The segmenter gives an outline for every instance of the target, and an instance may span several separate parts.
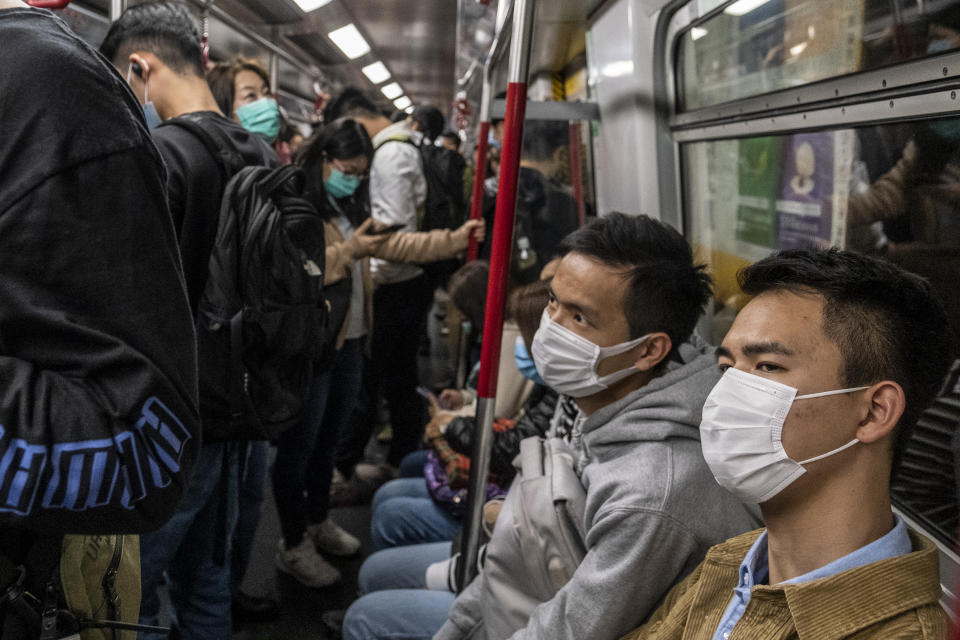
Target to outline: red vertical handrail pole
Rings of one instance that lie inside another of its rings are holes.
[[[479,219],[482,215],[484,187],[486,173],[488,142],[490,123],[489,119],[485,121],[481,120],[478,126],[478,139],[476,149],[476,165],[474,173],[474,180],[471,203],[470,220]],[[475,260],[478,254],[478,243],[474,235],[470,235],[467,253],[467,262]]]
[[[489,277],[482,339],[475,432],[470,464],[469,499],[458,571],[459,585],[464,588],[477,573],[476,561],[479,553],[480,530],[493,437],[492,427],[495,414],[495,400],[506,293],[510,266],[525,111],[531,42],[534,22],[535,0],[514,0],[511,49],[509,63],[504,135],[494,221]]]
[[[585,222],[585,208],[580,147],[581,143],[581,128],[579,122],[571,122],[569,126],[569,153],[572,185],[574,198],[577,205],[579,226],[583,226]]]

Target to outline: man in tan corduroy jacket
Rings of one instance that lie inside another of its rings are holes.
[[[625,637],[630,640],[737,640],[946,639],[948,622],[939,602],[938,550],[930,541],[908,532],[903,521],[891,512],[889,489],[890,471],[918,416],[938,392],[951,358],[944,308],[925,281],[886,262],[847,251],[782,251],[741,271],[740,286],[752,299],[739,314],[717,353],[720,366],[725,372],[705,403],[701,428],[702,451],[718,482],[746,502],[759,502],[767,529],[738,536],[712,548],[696,570],[672,590],[644,625]]]

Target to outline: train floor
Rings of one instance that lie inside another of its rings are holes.
[[[325,557],[340,570],[344,579],[336,585],[321,589],[307,587],[277,569],[274,563],[274,554],[281,534],[271,487],[262,506],[261,519],[255,539],[253,555],[242,588],[249,595],[277,597],[281,603],[280,617],[273,622],[254,624],[234,624],[234,640],[334,640],[339,637],[339,620],[342,613],[357,596],[357,577],[362,560],[371,553],[369,524],[370,520],[370,505],[332,508],[329,516],[346,530],[360,539],[363,545],[360,554],[351,558]]]

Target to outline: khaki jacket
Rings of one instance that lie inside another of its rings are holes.
[[[948,631],[946,614],[938,603],[941,594],[938,565],[940,555],[932,542],[910,533],[914,551],[906,555],[877,562],[807,583],[772,586],[755,586],[743,615],[729,636],[729,640],[946,640]],[[731,539],[712,548],[694,572],[670,591],[665,600],[642,627],[625,636],[623,640],[711,640],[724,614],[738,582],[739,565],[762,530],[757,530]]]
[[[379,248],[375,257],[395,262],[416,263],[427,263],[450,258],[467,248],[468,235],[447,229],[440,229],[427,232],[400,232],[392,234]],[[351,275],[357,243],[352,240],[346,240],[333,220],[326,220],[324,224],[326,249],[325,255],[326,269],[324,284],[332,284]],[[363,257],[362,264],[365,304],[364,311],[367,335],[371,334],[373,319],[373,298],[374,284],[371,273],[369,257]],[[338,335],[337,348],[342,347],[348,329],[350,314],[348,309],[346,319]]]

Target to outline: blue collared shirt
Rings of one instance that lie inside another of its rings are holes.
[[[900,516],[895,516],[896,522],[894,527],[889,533],[869,544],[855,551],[803,575],[787,580],[781,584],[802,583],[831,576],[852,569],[882,560],[908,554],[912,549],[906,526]],[[767,584],[769,577],[767,534],[765,530],[757,539],[745,557],[739,569],[740,582],[734,589],[734,594],[713,637],[713,640],[726,640],[739,620],[750,600],[752,587],[759,584]]]

